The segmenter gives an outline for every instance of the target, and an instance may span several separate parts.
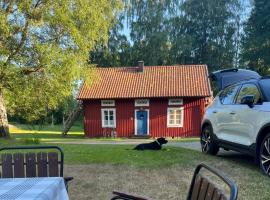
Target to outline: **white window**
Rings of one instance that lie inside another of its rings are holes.
[[[116,113],[114,108],[109,108],[111,109],[101,109],[102,113],[102,128],[108,128],[106,127],[115,128],[116,126]]]
[[[183,115],[184,111],[182,106],[181,108],[168,108],[167,117],[167,126],[170,127],[183,127]]]
[[[115,106],[115,100],[101,100],[101,106],[109,106],[107,107],[111,106]]]
[[[168,105],[183,105],[183,99],[169,99]]]
[[[149,106],[149,99],[136,99],[135,102],[135,107],[140,106]]]

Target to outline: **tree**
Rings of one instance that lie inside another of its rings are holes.
[[[239,5],[237,0],[221,0],[217,1],[209,0],[190,0],[183,3],[182,8],[183,15],[182,16],[181,25],[179,29],[174,31],[176,35],[173,38],[172,44],[178,44],[179,39],[178,36],[179,34],[183,36],[182,38],[187,38],[183,41],[189,41],[189,43],[185,45],[187,50],[191,50],[187,62],[207,64],[211,71],[221,68],[229,68],[233,66],[233,60],[236,50],[234,47],[234,35],[236,31],[235,23],[235,13],[232,12],[233,8],[239,6]],[[172,49],[177,52],[177,47],[173,47]],[[184,56],[189,54],[183,52]]]
[[[98,44],[93,52],[90,52],[90,56],[92,63],[97,64],[97,66],[104,67],[104,66],[109,67],[129,66],[132,65],[131,60],[131,45],[126,36],[123,32],[124,26],[124,18],[125,20],[123,13],[122,13],[112,29],[110,30],[109,35],[108,43],[107,44],[101,43],[103,44]]]
[[[222,68],[230,68],[238,64],[238,46],[240,34],[240,29],[239,16],[241,0],[222,0],[218,1],[208,0],[188,0],[184,1],[174,0],[158,0],[154,1],[150,0],[125,0],[125,17],[127,17],[123,22],[127,22],[130,33],[130,45],[118,52],[111,49],[113,48],[99,48],[98,57],[99,61],[103,61],[103,66],[122,66],[127,64],[120,59],[121,55],[129,58],[128,64],[134,65],[139,60],[144,60],[146,65],[196,64],[201,63],[209,65],[211,71]],[[123,42],[120,40],[113,40],[114,47],[117,47]],[[116,36],[119,29],[112,36]]]
[[[252,11],[251,15],[245,27],[245,36],[242,41],[242,62],[247,65],[251,69],[257,71],[261,74],[264,75],[270,74],[270,11],[269,13],[270,7],[270,1],[266,0],[254,0],[254,7]]]
[[[97,43],[106,42],[108,36],[108,32],[116,17],[121,6],[120,0],[63,0],[59,1],[49,0],[27,0],[23,1],[9,0],[0,0],[0,110],[0,137],[9,137],[8,123],[6,111],[12,113],[21,113],[30,121],[45,115],[50,110],[56,108],[63,98],[69,96],[74,85],[81,78],[86,78],[85,73],[90,80],[86,70],[91,70],[88,59],[88,51],[94,49]]]
[[[126,0],[126,12],[130,29],[131,34],[130,34],[132,42],[131,55],[132,53],[132,63],[137,63],[138,60],[143,60],[146,65],[166,65],[171,64],[169,57],[170,50],[171,46],[170,36],[168,30],[169,21],[171,17],[177,15],[174,11],[178,9],[181,2],[177,0],[165,0],[167,1],[159,0],[154,1],[150,0]]]

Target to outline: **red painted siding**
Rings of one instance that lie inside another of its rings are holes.
[[[133,135],[134,133],[134,100],[116,100],[116,126],[117,136],[120,137],[128,137]]]
[[[183,127],[175,128],[167,127],[167,111],[168,107],[180,107],[178,106],[168,106],[168,99],[158,99],[156,100],[151,100],[150,109],[150,115],[151,119],[150,126],[151,137],[158,137],[162,136],[169,137],[184,137],[199,136],[200,132],[200,126],[202,115],[202,110],[204,106],[204,102],[203,99],[184,99],[184,110],[183,123]]]
[[[168,106],[168,99],[162,98],[156,98],[154,99],[150,99],[150,106],[146,109],[149,109],[149,135],[152,137],[158,137],[162,136],[169,137],[184,137],[199,136],[200,132],[200,125],[204,109],[205,102],[203,98],[188,98],[184,99],[184,108],[183,127],[179,128],[167,128],[167,111],[168,107],[180,107],[178,106]],[[139,109],[134,107],[134,99],[123,99],[119,100],[115,100],[116,116],[116,131],[118,137],[129,137],[134,135],[135,129],[134,119],[135,115],[135,109]],[[112,129],[108,128],[101,128],[101,104],[100,100],[92,100],[90,101],[84,101],[84,118],[85,132],[86,136],[91,137],[100,137],[108,135],[111,133]]]

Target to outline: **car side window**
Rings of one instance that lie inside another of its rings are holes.
[[[244,84],[240,90],[240,91],[236,100],[236,104],[241,104],[241,99],[245,96],[250,95],[254,95],[255,97],[254,104],[257,104],[261,102],[261,95],[256,85],[252,84]]]
[[[222,104],[226,105],[233,104],[233,101],[236,93],[237,93],[239,86],[237,85],[233,85],[235,86],[231,86],[224,89],[222,93],[221,93],[219,97]]]

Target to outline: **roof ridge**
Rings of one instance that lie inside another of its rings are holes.
[[[197,65],[193,64],[195,65],[190,64],[188,65],[181,64],[177,64],[175,65],[154,65],[144,66],[144,68],[157,68],[172,67],[207,67],[207,64],[195,64]],[[139,67],[137,66],[128,66],[116,67],[111,66],[107,67],[97,67],[95,68],[99,70],[102,69],[100,70],[107,69],[133,69]]]

